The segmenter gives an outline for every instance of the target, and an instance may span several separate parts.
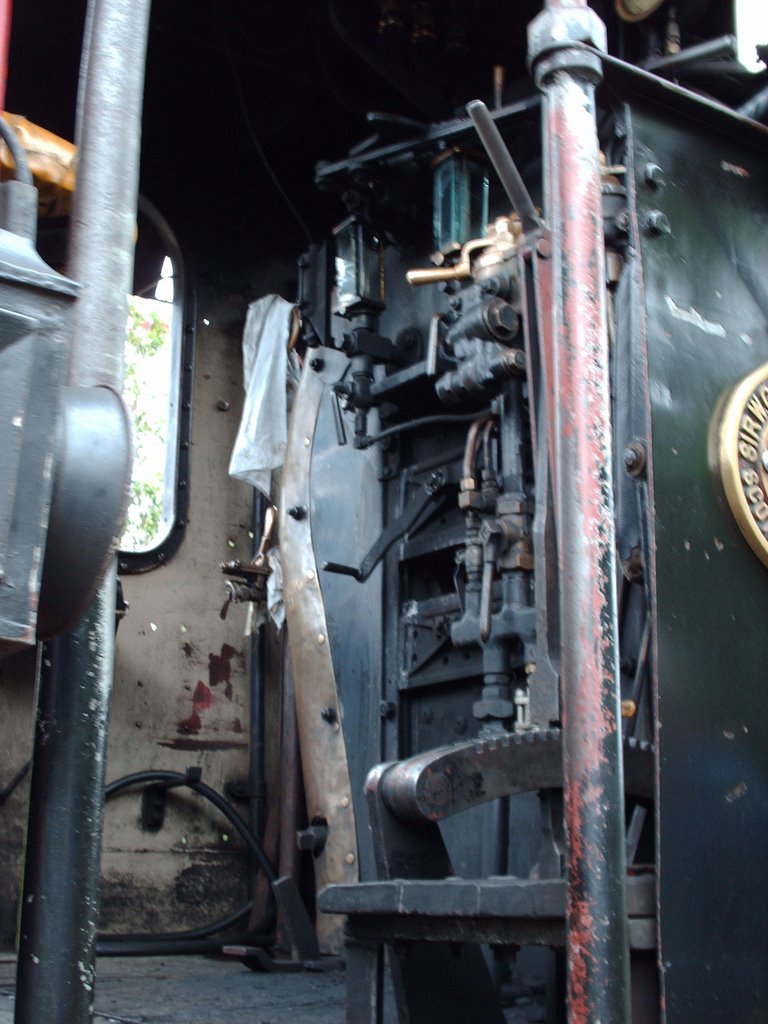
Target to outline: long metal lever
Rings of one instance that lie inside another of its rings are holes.
[[[466,107],[467,112],[472,120],[481,142],[506,192],[512,206],[519,216],[523,230],[526,235],[541,230],[542,223],[532,199],[497,127],[484,103],[479,100],[472,100]]]
[[[438,470],[423,488],[422,492],[413,499],[401,515],[387,526],[362,560],[359,567],[328,561],[324,563],[323,570],[337,574],[350,576],[359,582],[364,582],[396,541],[408,533],[440,507],[446,498],[446,489],[448,482]]]

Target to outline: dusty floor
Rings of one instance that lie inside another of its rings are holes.
[[[342,970],[289,973],[268,973],[251,971],[238,960],[199,956],[142,958],[102,957],[98,959],[94,1024],[345,1024],[345,975]],[[12,1024],[16,965],[14,956],[0,954],[0,1024]],[[505,1010],[506,1024],[536,1024],[544,1018],[531,998],[520,998],[516,1006]],[[384,1014],[384,1024],[396,1024],[396,1015],[390,989]],[[48,1024],[73,1024],[52,1021]]]
[[[345,992],[343,972],[283,974],[255,973],[236,961],[199,957],[149,958],[110,958],[98,959],[95,1024],[284,1024],[343,1024]],[[12,1024],[15,963],[8,957],[0,965],[0,1024]]]

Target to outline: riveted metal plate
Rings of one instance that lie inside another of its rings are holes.
[[[358,855],[348,762],[341,720],[343,715],[336,684],[328,627],[313,546],[310,495],[310,471],[315,427],[325,387],[319,374],[305,368],[292,412],[285,462],[280,507],[280,537],[287,622],[294,676],[304,779],[309,819],[324,818],[328,825],[328,840],[314,862],[318,888],[334,882],[352,882],[358,879]],[[340,952],[343,942],[341,918],[322,914],[316,924],[322,952]]]

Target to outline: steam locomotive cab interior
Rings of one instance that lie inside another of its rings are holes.
[[[284,5],[94,0],[59,8],[2,3],[0,42],[7,37],[0,218],[0,414],[3,426],[0,589],[0,842],[3,852],[0,929],[17,1024],[99,1019],[99,977],[110,957],[161,958],[169,975],[185,956],[285,979],[286,998],[270,1007],[273,1022],[637,1024],[762,1021],[768,1001],[767,888],[760,858],[768,823],[764,665],[759,627],[768,612],[768,22],[758,0],[481,0],[288,0]],[[239,1020],[189,1003],[160,1018],[147,991],[115,1010],[116,1019]],[[339,1002],[302,1018],[289,989],[311,973],[336,980]]]

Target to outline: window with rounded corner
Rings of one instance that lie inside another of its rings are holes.
[[[174,553],[182,538],[187,510],[187,467],[189,432],[189,397],[192,362],[192,331],[187,328],[183,271],[179,248],[169,227],[157,210],[142,197],[139,201],[133,294],[129,296],[125,346],[125,373],[123,394],[133,420],[134,460],[126,524],[119,543],[119,565],[121,573],[142,572],[164,563]]]

